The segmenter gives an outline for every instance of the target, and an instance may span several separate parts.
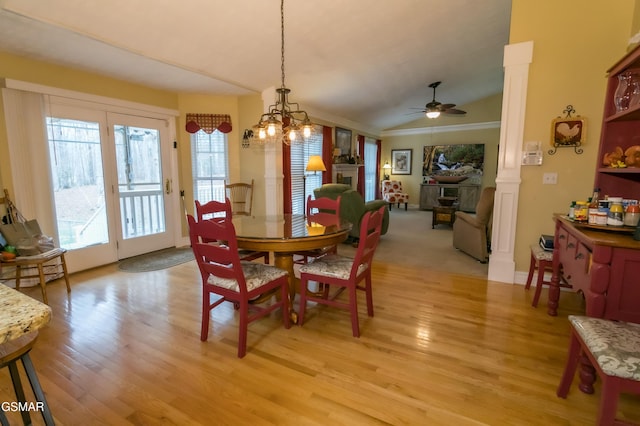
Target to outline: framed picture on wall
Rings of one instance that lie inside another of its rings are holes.
[[[338,127],[335,128],[336,140],[336,148],[340,148],[340,156],[347,156],[351,155],[351,144],[352,134],[351,130],[346,129]]]
[[[394,150],[392,148],[391,153],[392,165],[391,174],[402,175],[411,175],[412,149],[408,149]]]

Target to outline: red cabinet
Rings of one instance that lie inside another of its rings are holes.
[[[595,230],[586,225],[573,223],[563,216],[555,216],[556,223],[553,264],[554,268],[549,294],[548,314],[556,316],[560,291],[559,284],[559,271],[562,270],[565,278],[575,291],[583,292],[585,298],[587,315],[595,317],[603,317],[640,323],[640,242],[633,239],[630,233]]]
[[[608,71],[606,92],[602,127],[600,143],[596,166],[595,187],[600,188],[600,195],[617,196],[630,199],[640,199],[640,167],[615,168],[604,166],[603,161],[604,155],[615,151],[618,146],[624,151],[633,146],[640,146],[640,101],[630,105],[628,109],[618,112],[615,106],[615,97],[620,75],[631,70],[640,71],[640,47],[636,47],[626,55]]]

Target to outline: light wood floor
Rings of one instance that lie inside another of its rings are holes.
[[[581,299],[574,293],[562,293],[558,318],[546,315],[546,289],[538,309],[530,307],[532,291],[526,292],[522,286],[488,282],[484,279],[386,263],[378,259],[373,270],[375,318],[367,318],[361,298],[361,339],[352,338],[348,313],[325,307],[311,307],[303,327],[282,328],[280,317],[267,317],[249,326],[248,353],[244,359],[237,359],[237,315],[228,303],[214,310],[209,342],[199,342],[201,285],[194,261],[158,273],[122,273],[113,265],[72,275],[72,293],[68,296],[61,280],[48,285],[48,295],[54,313],[52,322],[42,332],[31,355],[58,425],[126,424],[145,425],[295,425],[359,425],[380,424],[403,425],[594,425],[599,395],[583,395],[574,384],[566,401],[554,395],[564,365],[569,328],[565,316],[582,311]],[[621,405],[622,415],[640,420],[640,399],[625,396]],[[0,401],[14,400],[7,368],[0,373]],[[39,291],[33,287],[24,291],[39,300]],[[13,424],[21,424],[15,413],[7,413]],[[34,424],[43,424],[36,415]]]

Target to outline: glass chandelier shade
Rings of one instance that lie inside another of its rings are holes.
[[[277,95],[276,103],[269,106],[268,111],[260,116],[260,120],[253,128],[254,140],[260,143],[270,142],[299,143],[303,142],[312,135],[314,127],[306,111],[302,110],[298,104],[289,101],[288,96],[291,91],[285,86],[284,55],[284,0],[281,0],[281,87],[276,89]]]

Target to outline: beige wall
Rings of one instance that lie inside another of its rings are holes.
[[[603,108],[606,70],[625,53],[630,35],[635,1],[627,0],[608,2],[597,0],[568,0],[560,2],[553,0],[515,0],[512,4],[510,43],[534,41],[533,60],[530,68],[524,134],[524,141],[541,141],[545,149],[543,166],[522,166],[515,254],[517,271],[527,271],[529,260],[529,245],[537,240],[541,233],[553,234],[553,222],[551,217],[554,212],[567,212],[571,200],[585,199],[592,194]],[[572,104],[577,113],[587,120],[587,137],[583,154],[577,155],[572,148],[559,149],[555,155],[548,155],[551,121],[562,114],[568,104]],[[558,185],[542,185],[542,176],[548,172],[557,172]]]
[[[392,149],[413,149],[411,175],[391,175],[391,178],[401,180],[403,184],[403,188],[409,194],[410,204],[418,205],[420,197],[420,186],[422,182],[423,150],[424,145],[438,145],[480,143],[485,144],[485,165],[482,186],[489,186],[494,184],[496,176],[497,156],[500,131],[499,127],[486,129],[459,131],[441,131],[447,129],[451,126],[479,124],[500,121],[502,95],[498,94],[467,105],[458,105],[460,109],[467,111],[466,116],[442,116],[437,119],[431,120],[423,116],[412,122],[389,131],[390,135],[382,138],[381,164],[390,161]],[[424,134],[393,136],[393,130],[405,130],[407,129],[426,129]]]

